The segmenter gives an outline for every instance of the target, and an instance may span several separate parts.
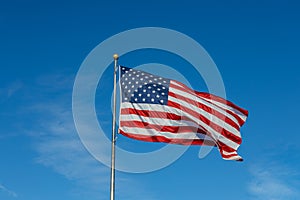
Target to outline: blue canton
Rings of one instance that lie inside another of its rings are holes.
[[[121,66],[120,67],[120,82],[122,98],[122,102],[141,103],[166,105],[168,100],[168,95],[170,80],[162,77],[157,76],[141,71]]]

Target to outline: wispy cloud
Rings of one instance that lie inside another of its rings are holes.
[[[0,115],[0,120],[2,123],[1,130],[0,139],[2,139],[15,136],[17,135],[16,131],[13,131],[9,129],[9,125],[11,125],[12,120],[14,124],[13,126],[18,123],[16,119],[17,113],[20,111],[15,107],[19,106],[19,102],[20,98],[18,97],[22,96],[24,87],[24,83],[22,81],[16,80],[14,81],[3,85],[0,85],[0,106],[1,110]]]
[[[79,187],[71,193],[79,195],[88,195],[97,196],[97,199],[102,199],[101,196],[102,192],[108,188],[109,182],[109,169],[98,162],[88,153],[77,135],[73,122],[70,106],[66,105],[60,105],[57,103],[48,103],[41,105],[35,105],[34,109],[40,113],[42,118],[38,121],[40,125],[39,130],[34,130],[37,132],[31,132],[31,136],[35,138],[36,143],[35,148],[39,155],[36,159],[36,162],[50,168],[63,175],[68,179],[74,181]],[[80,188],[80,190],[76,190]]]
[[[42,102],[34,102],[30,108],[31,112],[34,112],[37,119],[36,124],[38,124],[35,129],[29,131],[29,135],[34,138],[35,143],[34,147],[39,156],[36,158],[36,162],[52,169],[78,185],[71,191],[70,190],[71,195],[82,196],[92,199],[107,199],[109,194],[109,183],[110,169],[99,162],[89,154],[81,142],[79,137],[77,134],[73,120],[71,106],[72,81],[59,81],[63,76],[56,75],[51,78],[51,76],[47,76],[47,82],[55,83],[58,82],[60,86],[43,83],[44,78],[39,79],[40,87],[46,87],[48,91],[53,91],[55,95],[50,101],[46,99]],[[146,196],[147,190],[142,188],[141,184],[130,179],[126,179],[119,177],[118,184],[120,186],[119,195],[121,195],[123,199],[131,199],[140,197],[149,196],[149,199],[156,199],[158,198],[152,198],[150,193]],[[136,187],[134,188],[135,192],[131,191],[133,184],[140,187],[140,191],[144,191],[137,194],[136,191]],[[107,155],[109,160],[110,155]]]
[[[295,171],[285,166],[278,164],[260,164],[251,167],[250,171],[252,176],[252,180],[248,186],[248,190],[252,197],[257,200],[276,200],[295,199],[299,199],[299,192],[294,182],[290,181],[296,178],[294,177],[299,175]]]
[[[13,82],[12,82],[9,84],[1,88],[0,89],[0,94],[2,97],[2,102],[4,97],[5,100],[6,99],[10,98],[12,96],[20,90],[24,86],[23,82],[22,82],[18,80],[17,80]]]
[[[7,96],[10,97],[18,91],[23,87],[23,83],[20,81],[16,81],[14,82],[8,87],[7,92]]]
[[[12,197],[17,198],[18,196],[15,192],[9,189],[2,184],[0,184],[0,191],[1,191]]]

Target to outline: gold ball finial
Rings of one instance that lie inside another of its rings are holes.
[[[113,56],[114,60],[118,60],[119,57],[118,54],[114,54]]]

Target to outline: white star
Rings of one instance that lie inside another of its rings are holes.
[[[155,96],[158,98],[161,96],[157,95]]]
[[[145,98],[143,98],[142,101],[145,101]]]
[[[143,95],[141,93],[137,95],[140,97]]]
[[[146,89],[144,89],[143,91],[145,94],[146,90]]]
[[[147,94],[147,97],[150,97],[150,94]]]
[[[155,93],[157,91],[153,90],[152,93]]]
[[[154,99],[152,97],[151,101],[154,102]]]
[[[159,101],[162,103],[165,101],[161,100]]]

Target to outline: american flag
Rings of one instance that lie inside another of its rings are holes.
[[[125,136],[139,140],[153,142],[161,142],[188,145],[200,145],[217,146],[223,159],[241,161],[242,157],[237,154],[237,150],[242,141],[240,133],[240,127],[244,124],[249,112],[226,100],[208,93],[194,91],[182,83],[138,70],[120,66],[120,80],[121,102],[119,132]]]

